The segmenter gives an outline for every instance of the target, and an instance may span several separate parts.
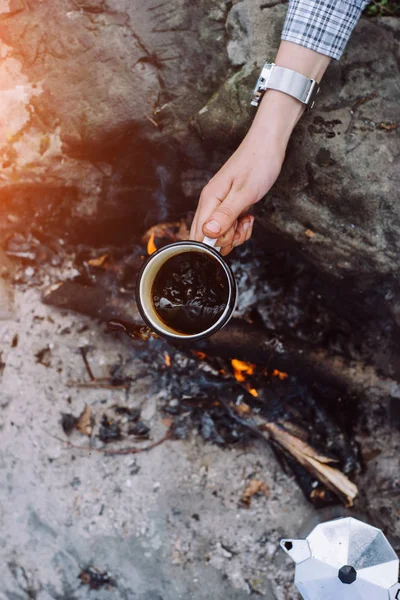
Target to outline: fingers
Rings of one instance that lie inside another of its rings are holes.
[[[217,240],[216,245],[217,246],[221,247],[221,249],[227,248],[228,247],[232,247],[235,236],[238,223],[239,222],[235,221],[231,228],[222,236]]]
[[[206,234],[203,231],[203,224],[218,207],[225,198],[229,192],[232,182],[230,178],[215,177],[203,188],[196,213],[190,231],[190,239],[201,242]],[[211,235],[207,237],[215,238],[219,236]],[[228,233],[228,229],[227,231],[222,233]]]
[[[247,241],[251,237],[253,228],[254,220],[254,216],[250,215],[246,215],[240,219],[237,229],[237,236],[233,244],[234,247],[238,246],[242,244]]]
[[[231,245],[226,245],[222,248],[221,253],[224,257],[225,256],[230,253],[232,249],[242,244],[247,241],[251,237],[253,228],[254,221],[254,217],[250,215],[245,215],[239,219],[233,239]]]
[[[233,226],[238,217],[250,207],[252,203],[252,199],[249,200],[248,195],[239,189],[238,191],[231,191],[223,201],[215,209],[205,222],[202,229],[204,235],[213,238],[220,238],[226,234]]]

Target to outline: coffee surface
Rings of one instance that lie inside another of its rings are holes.
[[[172,257],[163,264],[155,278],[152,290],[152,298],[154,307],[160,318],[165,324],[177,332],[192,335],[205,331],[217,322],[224,311],[228,302],[229,288],[227,277],[223,268],[216,260],[204,253],[192,251],[187,251]]]

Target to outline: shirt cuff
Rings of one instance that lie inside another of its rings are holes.
[[[282,33],[282,40],[295,43],[338,60],[342,54],[354,28],[358,21],[364,7],[368,4],[369,0],[289,0],[289,6]]]

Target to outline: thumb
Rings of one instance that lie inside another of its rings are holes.
[[[205,235],[212,238],[217,238],[223,236],[234,225],[240,214],[248,208],[251,204],[245,196],[235,193],[230,193],[226,198],[211,215],[204,224],[202,230]]]

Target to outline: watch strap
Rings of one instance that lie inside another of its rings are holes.
[[[304,104],[308,105],[313,94],[313,91],[318,85],[315,81],[293,70],[275,65],[271,71],[267,86],[267,89],[273,89],[291,95]]]
[[[316,81],[307,77],[296,71],[283,67],[278,66],[273,63],[267,63],[265,64],[256,89],[252,104],[257,106],[264,92],[268,89],[273,89],[287,94],[295,98],[304,104],[309,108],[313,108],[315,97],[319,91],[319,86]]]

